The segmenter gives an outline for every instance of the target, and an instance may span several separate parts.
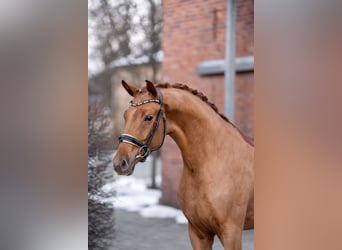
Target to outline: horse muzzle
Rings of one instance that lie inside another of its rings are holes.
[[[128,158],[124,157],[120,157],[120,158],[116,160],[115,157],[113,163],[115,172],[119,175],[124,175],[128,176],[132,174],[134,172],[135,164],[135,157]]]

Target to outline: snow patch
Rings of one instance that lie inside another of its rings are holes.
[[[153,205],[143,209],[140,211],[140,215],[147,218],[170,218],[175,219],[176,223],[180,224],[184,224],[188,223],[188,222],[181,210],[173,208],[168,206],[158,205]]]
[[[182,211],[180,214],[176,216],[175,220],[177,224],[188,224],[188,220],[187,219],[183,213]]]
[[[140,213],[143,217],[150,218],[174,218],[179,214],[179,210],[171,207],[160,205],[153,205],[151,206],[150,206],[141,210]]]
[[[146,186],[145,182],[143,180],[128,176],[123,176],[119,178],[117,178],[115,182],[106,184],[103,188],[104,191],[112,190],[113,189],[120,193],[121,192],[129,192],[131,193],[135,191],[143,191],[147,189]]]
[[[106,200],[112,202],[115,208],[124,210],[132,212],[139,212],[140,215],[147,218],[170,218],[174,219],[176,223],[181,224],[186,224],[187,220],[181,210],[171,207],[158,204],[161,196],[161,191],[153,189],[148,189],[146,185],[146,181],[129,176],[130,177],[121,177],[117,178],[115,182],[106,185],[102,188],[105,191],[115,190],[117,195]]]
[[[137,212],[144,208],[158,203],[160,196],[160,192],[157,191],[159,190],[155,190],[135,191],[127,190],[123,192],[118,192],[116,197],[114,201],[114,207],[118,209],[122,209],[133,212]]]

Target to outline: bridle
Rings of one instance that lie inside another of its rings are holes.
[[[159,149],[163,145],[166,133],[166,120],[162,109],[163,105],[163,97],[161,92],[160,89],[156,89],[159,95],[159,99],[160,100],[156,99],[145,100],[141,102],[135,103],[132,100],[130,103],[131,106],[134,107],[140,106],[149,103],[159,103],[160,107],[157,117],[157,118],[151,131],[146,143],[144,143],[135,137],[129,134],[121,134],[118,139],[119,139],[119,143],[123,142],[131,144],[139,148],[138,154],[135,159],[137,159],[141,158],[140,162],[144,162],[146,159],[150,154],[152,152]],[[162,120],[163,118],[163,138],[161,143],[156,149],[150,150],[150,145],[157,130],[159,126],[161,118]]]

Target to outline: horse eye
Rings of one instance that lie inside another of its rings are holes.
[[[146,115],[144,119],[144,121],[151,121],[153,118],[153,116],[151,115]]]

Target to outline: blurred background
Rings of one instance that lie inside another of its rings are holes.
[[[118,144],[117,138],[124,128],[123,112],[127,108],[131,98],[121,86],[121,79],[142,88],[145,79],[155,82],[183,83],[202,92],[247,135],[253,136],[254,55],[254,0],[223,0],[191,1],[169,0],[102,0],[98,1],[90,0],[88,6],[88,122],[89,186],[88,190],[89,242],[89,246],[94,250],[98,244],[100,234],[104,243],[110,249],[167,249],[164,245],[170,245],[172,249],[191,249],[187,233],[187,221],[179,208],[177,197],[178,186],[182,170],[182,159],[178,148],[171,139],[167,137],[160,152],[153,153],[146,162],[137,166],[133,175],[129,177],[120,177],[113,173],[112,159]],[[253,249],[253,231],[244,233],[244,249]],[[214,249],[223,249],[216,239]],[[97,229],[99,223],[104,226]]]

